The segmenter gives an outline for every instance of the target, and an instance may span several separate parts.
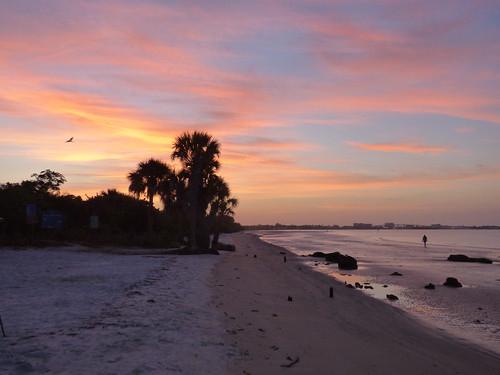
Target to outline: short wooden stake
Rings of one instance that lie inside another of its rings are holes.
[[[332,298],[333,298],[333,287],[330,287],[329,290],[329,297]]]
[[[283,258],[284,263],[288,262],[287,261],[287,259],[285,255]]]
[[[7,337],[6,336],[3,324],[1,317],[0,315],[0,326],[2,333],[3,337]]]

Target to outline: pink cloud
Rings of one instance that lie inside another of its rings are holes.
[[[432,146],[413,143],[377,143],[373,144],[356,142],[346,142],[350,145],[356,148],[363,150],[370,151],[387,152],[391,153],[395,152],[399,153],[422,154],[439,154],[447,152],[449,148],[445,146]]]

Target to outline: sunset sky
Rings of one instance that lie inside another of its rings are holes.
[[[199,129],[210,133],[222,142],[222,173],[241,202],[236,219],[243,223],[295,223],[348,224],[355,221],[381,223],[500,224],[500,5],[499,1],[163,1],[61,1],[0,0],[0,182],[19,181],[47,168],[61,172],[69,179],[63,191],[91,195],[109,187],[127,191],[126,174],[140,161],[153,156],[168,161],[173,140],[182,131]],[[63,142],[73,136],[75,143]]]

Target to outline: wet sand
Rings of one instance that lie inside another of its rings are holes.
[[[237,252],[224,254],[215,267],[214,278],[216,307],[223,313],[226,330],[225,342],[235,350],[236,355],[228,364],[228,373],[273,374],[285,373],[312,374],[500,374],[500,357],[477,346],[457,339],[417,321],[406,313],[384,302],[371,298],[356,290],[346,288],[341,284],[302,265],[299,258],[283,249],[266,243],[249,233],[240,233],[229,238],[237,247]],[[329,287],[333,288],[334,299],[329,298]],[[282,259],[286,254],[287,262]]]
[[[425,322],[459,337],[476,343],[500,355],[500,247],[500,231],[466,230],[435,230],[428,234],[433,241],[425,250],[419,241],[420,237],[417,230],[378,231],[374,230],[359,231],[269,231],[258,234],[265,241],[288,249],[298,255],[307,255],[315,251],[331,252],[338,251],[354,256],[357,260],[359,269],[347,272],[340,272],[335,264],[326,264],[322,259],[306,257],[301,259],[315,270],[349,283],[360,282],[370,282],[373,289],[363,289],[363,292],[386,301],[386,293],[396,294],[400,299],[393,305],[405,310]],[[484,257],[494,260],[493,264],[451,262],[447,261],[449,254],[465,254],[475,257]],[[456,277],[463,285],[462,289],[449,288],[442,285],[447,277]],[[423,287],[431,282],[437,287],[433,290],[428,290]],[[395,271],[400,272],[402,276],[390,276]],[[496,248],[491,246],[497,242]]]

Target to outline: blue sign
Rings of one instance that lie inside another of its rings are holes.
[[[26,205],[26,220],[27,224],[33,224],[37,223],[37,208],[36,204],[31,203]]]
[[[64,215],[61,213],[57,211],[48,211],[43,213],[42,218],[41,227],[44,229],[61,229],[63,228],[64,220]]]

